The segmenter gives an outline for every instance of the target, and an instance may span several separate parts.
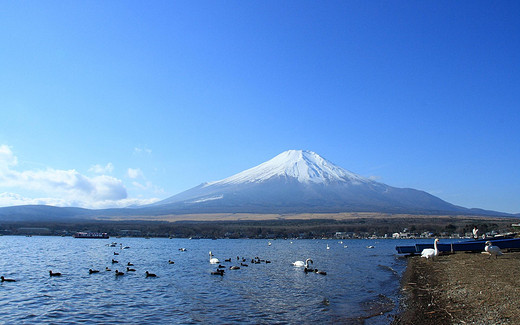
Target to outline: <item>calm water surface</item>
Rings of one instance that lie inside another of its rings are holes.
[[[0,283],[0,323],[125,323],[218,324],[240,323],[259,324],[329,323],[350,324],[389,324],[398,304],[399,281],[407,262],[396,255],[394,247],[407,242],[395,240],[322,240],[272,240],[270,247],[267,240],[235,239],[208,240],[123,238],[97,239],[75,239],[70,237],[20,236],[0,236],[0,274],[8,278],[16,278],[16,283]],[[291,262],[312,258],[315,268],[326,271],[327,275],[305,274],[302,268],[293,267]],[[209,263],[209,250],[228,267],[224,276],[210,275],[217,267]],[[241,265],[236,256],[247,258],[248,267],[243,266],[238,270],[229,270],[230,265]],[[251,264],[253,257],[272,261],[271,263]],[[127,262],[134,264],[135,272],[126,272]],[[62,273],[62,277],[49,277],[49,270]],[[145,271],[157,274],[158,278],[145,278]],[[115,269],[124,270],[125,276],[115,277]],[[89,268],[100,270],[98,274],[89,274]],[[110,242],[118,242],[118,247],[108,247]],[[119,260],[118,264],[111,264],[112,258]],[[121,250],[119,243],[130,248]],[[185,253],[178,250],[182,247],[186,248]],[[112,272],[104,271],[108,265]],[[230,257],[233,262],[223,262]]]

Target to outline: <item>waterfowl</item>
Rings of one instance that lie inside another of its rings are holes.
[[[112,264],[119,263],[117,260],[112,259]]]
[[[296,261],[292,263],[294,265],[292,266],[298,267],[302,267],[306,264],[305,263],[304,261]]]
[[[179,251],[184,251],[182,252],[186,251],[186,248],[179,248]]]
[[[222,269],[217,269],[217,270],[210,273],[213,275],[219,275],[223,276],[224,274],[224,270]]]
[[[52,270],[49,271],[50,276],[61,276],[61,273],[57,272],[52,272]]]
[[[226,262],[231,262],[231,258],[227,259],[223,260]]]
[[[305,273],[309,272],[313,272],[314,271],[312,267],[309,266],[309,261],[312,265],[313,263],[312,259],[308,258],[307,260],[306,258],[304,270]]]
[[[97,270],[89,269],[89,274],[98,273],[101,271]]]
[[[266,260],[265,263],[267,264],[272,262],[270,260]]]
[[[236,270],[241,268],[238,266],[232,266],[231,265],[230,270]]]
[[[433,257],[438,255],[439,252],[438,251],[437,244],[439,240],[439,239],[436,238],[434,241],[434,249],[429,248],[427,249],[423,249],[423,251],[421,253],[421,257],[424,257],[428,259],[431,258],[433,259]]]
[[[1,281],[2,282],[16,282],[16,280],[14,279],[4,278],[6,277],[2,276],[0,277]]]
[[[209,262],[211,263],[209,264],[217,264],[221,262],[216,258],[214,258],[211,251],[209,253],[210,258]]]
[[[115,255],[119,255],[120,254],[116,252],[112,253]]]
[[[128,266],[134,266],[132,263],[128,262],[127,265]]]
[[[127,267],[127,271],[130,272],[135,272],[136,270],[132,268]]]
[[[218,269],[224,269],[227,267],[219,264],[218,267]]]
[[[486,252],[490,255],[489,257],[490,259],[492,255],[494,255],[496,259],[497,257],[503,255],[503,254],[500,249],[500,247],[492,245],[493,244],[489,241],[486,241],[485,252]]]
[[[248,264],[242,263],[241,262],[241,266],[248,267]]]
[[[170,264],[174,264],[175,262],[171,260],[169,260],[168,263]]]
[[[111,271],[111,268],[110,270],[107,266],[105,269],[107,271]]]
[[[120,276],[124,275],[124,273],[117,270],[115,270],[115,274],[116,276]]]
[[[146,277],[156,277],[156,274],[150,273],[148,271],[144,272],[146,273]]]
[[[325,275],[326,275],[328,274],[324,271],[320,271],[317,269],[315,269],[314,272],[318,274]]]

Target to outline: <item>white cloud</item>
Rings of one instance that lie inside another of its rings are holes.
[[[127,172],[127,176],[132,179],[137,179],[135,178],[143,177],[143,175],[142,171],[138,168],[134,169],[132,168],[128,168]]]
[[[6,145],[0,145],[0,170],[7,169],[11,166],[13,166],[17,165],[17,159],[12,152],[10,147]]]
[[[147,148],[135,147],[134,150],[134,154],[151,154],[152,152],[152,150]]]
[[[106,164],[108,165],[102,166],[98,164],[92,166],[89,170],[89,171],[94,173],[99,174],[111,173],[114,169],[114,168],[113,164],[109,162],[109,163]]]
[[[93,177],[86,176],[73,169],[69,170],[61,170],[50,168],[42,170],[29,170],[19,171],[14,168],[17,164],[17,158],[7,145],[0,145],[0,190],[10,189],[12,191],[0,193],[0,206],[35,204],[43,204],[59,206],[73,206],[89,208],[99,208],[120,207],[152,203],[158,200],[154,198],[150,199],[138,199],[128,198],[127,190],[122,180],[108,175],[97,175]],[[113,170],[113,165],[109,162],[106,166],[94,165],[90,170],[96,173]],[[135,178],[143,175],[140,169],[129,169],[127,173]],[[33,198],[29,198],[28,192],[32,193]],[[15,192],[26,194],[10,193]]]

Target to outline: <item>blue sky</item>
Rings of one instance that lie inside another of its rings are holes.
[[[29,204],[77,205],[96,208],[145,203],[171,196],[206,181],[215,181],[257,165],[288,149],[312,150],[341,167],[392,186],[421,189],[457,205],[520,213],[520,3],[516,1],[318,1],[151,1],[7,1],[0,8],[0,205]]]

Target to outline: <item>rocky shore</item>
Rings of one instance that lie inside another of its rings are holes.
[[[400,303],[401,312],[392,323],[393,325],[415,324],[520,324],[520,253],[516,252],[510,253],[506,253],[497,258],[478,253],[461,253],[437,256],[432,260],[428,260],[419,256],[409,257],[407,269],[402,280],[403,299]]]

